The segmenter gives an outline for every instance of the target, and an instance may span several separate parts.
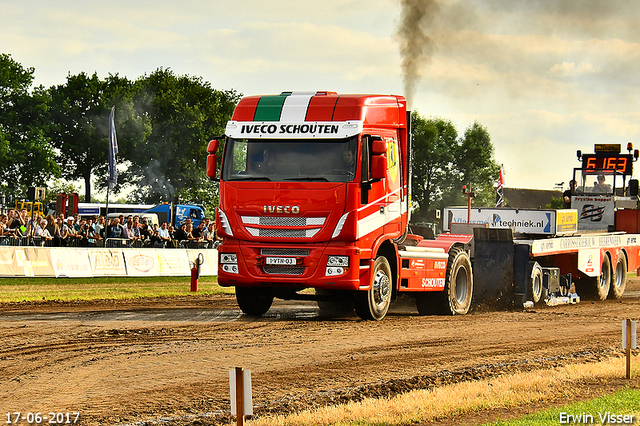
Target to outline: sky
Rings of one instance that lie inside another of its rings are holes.
[[[250,0],[246,1],[214,0],[151,1],[1,0],[0,49],[24,67],[34,67],[35,85],[51,86],[65,83],[68,74],[95,73],[102,79],[113,73],[134,80],[159,68],[169,68],[179,75],[200,76],[218,90],[233,89],[245,95],[324,90],[346,93],[400,94],[407,96],[411,108],[424,117],[441,117],[452,121],[460,135],[476,121],[486,127],[492,139],[495,160],[504,166],[505,186],[515,188],[553,189],[562,181],[566,190],[574,167],[580,167],[575,151],[592,152],[595,143],[620,143],[624,150],[628,141],[640,148],[640,3],[626,0],[482,0],[466,1],[444,0]]]

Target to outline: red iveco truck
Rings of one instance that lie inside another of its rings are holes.
[[[246,315],[262,315],[270,309],[274,298],[317,300],[321,310],[348,306],[364,319],[381,320],[387,313],[391,301],[403,292],[414,296],[418,313],[465,314],[473,301],[500,301],[510,306],[523,307],[536,303],[574,303],[580,299],[573,290],[598,299],[623,296],[627,271],[640,267],[640,246],[637,181],[634,194],[624,194],[624,188],[613,188],[606,198],[613,200],[611,220],[583,232],[576,208],[581,208],[581,218],[602,204],[603,194],[573,196],[573,203],[588,201],[588,206],[548,212],[494,209],[486,223],[468,224],[459,232],[442,234],[433,241],[408,233],[411,171],[410,119],[403,96],[375,95],[339,95],[333,92],[296,93],[286,92],[279,95],[243,97],[237,106],[223,136],[212,140],[208,145],[207,176],[220,181],[220,200],[216,227],[223,240],[219,250],[218,282],[222,286],[235,286],[237,304]],[[513,226],[521,220],[497,220],[510,214],[541,216],[539,232],[530,226],[522,232]],[[576,181],[602,173],[614,180],[621,172],[608,168],[606,160],[603,167],[575,169]],[[219,179],[217,175],[217,152],[221,141],[225,142]],[[603,154],[597,159],[613,157],[619,154]]]
[[[238,305],[247,314],[260,315],[268,311],[274,298],[294,299],[316,298],[321,308],[351,301],[360,318],[380,320],[386,315],[390,302],[401,292],[413,292],[417,297],[419,310],[425,312],[433,310],[464,314],[470,307],[473,283],[468,247],[471,236],[456,236],[440,241],[438,247],[419,248],[408,238],[410,170],[409,119],[405,97],[382,95],[341,95],[331,92],[297,93],[286,92],[279,95],[245,97],[239,102],[227,127],[220,177],[220,200],[216,227],[224,242],[219,247],[218,283],[222,286],[235,286]],[[207,173],[212,179],[217,175],[216,154],[220,139],[215,139],[209,143]],[[315,288],[315,294],[300,291]],[[435,292],[437,297],[420,297]]]

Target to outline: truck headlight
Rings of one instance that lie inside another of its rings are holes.
[[[349,256],[328,256],[327,265],[328,266],[349,266]]]
[[[341,275],[347,272],[349,265],[349,256],[328,256],[326,269],[325,274],[327,276],[334,276]]]
[[[220,253],[219,266],[222,271],[228,273],[238,274],[237,253]]]
[[[221,253],[220,256],[220,263],[236,263],[237,265],[237,254],[235,253]]]

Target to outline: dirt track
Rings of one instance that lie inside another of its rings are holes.
[[[233,297],[201,297],[120,302],[21,304],[0,305],[0,421],[6,422],[8,412],[80,412],[82,424],[108,424],[150,421],[162,417],[175,419],[172,424],[216,424],[229,419],[228,369],[237,366],[251,369],[255,414],[287,411],[367,396],[391,395],[401,391],[508,372],[597,359],[619,353],[621,319],[638,317],[640,310],[640,279],[633,277],[622,300],[593,303],[585,301],[575,306],[545,307],[527,311],[491,312],[476,310],[463,317],[418,316],[409,299],[400,301],[382,322],[364,322],[355,317],[327,319],[318,317],[316,304],[303,302],[276,302],[265,318],[253,319],[241,315]]]

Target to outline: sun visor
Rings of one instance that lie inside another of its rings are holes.
[[[258,138],[271,139],[338,139],[350,137],[361,133],[363,128],[363,121],[353,121],[339,122],[335,121],[323,122],[266,122],[228,121],[225,132],[226,136],[238,139],[254,139]]]

